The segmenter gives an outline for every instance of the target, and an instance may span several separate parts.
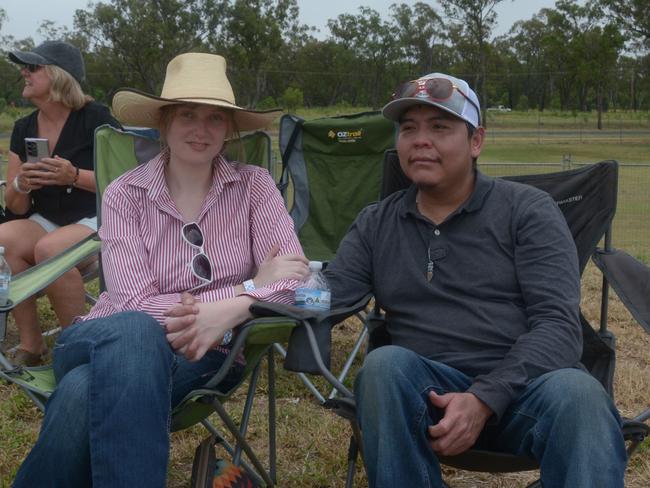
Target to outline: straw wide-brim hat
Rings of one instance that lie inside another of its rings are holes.
[[[168,63],[162,91],[159,97],[129,88],[120,88],[112,98],[112,107],[114,115],[124,125],[159,128],[160,107],[173,104],[190,103],[205,104],[232,110],[237,130],[250,131],[268,127],[275,118],[281,114],[281,109],[261,111],[247,109],[237,106],[231,85],[226,75],[226,61],[222,56],[203,53],[187,53],[175,57]]]

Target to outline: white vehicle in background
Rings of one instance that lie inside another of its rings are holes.
[[[496,106],[490,107],[486,110],[490,111],[497,112],[510,112],[512,111],[511,108],[507,107],[503,105],[500,105]]]

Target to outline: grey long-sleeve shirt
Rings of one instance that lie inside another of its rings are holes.
[[[530,186],[489,177],[477,171],[476,186],[470,198],[440,225],[435,225],[416,210],[416,187],[395,194],[361,212],[340,245],[336,257],[327,268],[326,275],[332,290],[333,307],[349,304],[371,291],[385,313],[393,344],[410,349],[421,355],[456,368],[474,379],[469,390],[489,406],[499,418],[512,400],[518,397],[529,381],[551,370],[578,366],[582,347],[582,338],[579,318],[580,280],[575,245],[560,210],[548,194]],[[429,262],[433,263],[431,281],[427,274]]]

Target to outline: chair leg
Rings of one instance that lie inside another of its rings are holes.
[[[235,449],[207,419],[205,419],[200,422],[212,435],[214,435],[219,444],[226,452],[232,459],[235,453]],[[242,467],[252,478],[256,480],[258,484],[262,484],[263,481],[262,478],[258,475],[253,467],[243,459],[240,462],[240,467]]]
[[[219,416],[228,429],[235,438],[238,448],[240,445],[253,465],[268,487],[276,486],[259,459],[255,454],[235,423],[232,420],[221,403],[215,399],[211,403]]]
[[[37,408],[43,413],[45,409],[45,404],[48,399],[38,395],[28,389],[22,386],[18,385],[24,392],[34,403]],[[15,367],[5,356],[1,351],[0,353],[0,369],[7,371],[12,371]]]
[[[268,370],[268,394],[269,450],[269,454],[270,476],[274,484],[277,484],[277,478],[276,439],[276,408],[275,385],[274,349],[270,347],[267,354]]]
[[[357,339],[353,348],[348,357],[346,362],[343,367],[339,376],[338,377],[339,381],[343,382],[347,375],[361,347],[364,343],[368,334],[368,330],[364,323],[362,330]],[[334,398],[338,392],[334,387],[329,395],[329,399]]]
[[[247,429],[253,404],[254,396],[260,372],[260,363],[254,369],[251,375],[248,391],[239,429],[238,429],[241,436],[245,436]],[[234,457],[233,458],[233,464],[238,465],[241,459],[242,447],[239,443],[237,443]]]
[[[6,336],[6,332],[7,322],[8,312],[1,312],[0,315],[0,343],[1,343],[5,340]]]
[[[355,471],[356,471],[356,462],[359,450],[354,434],[350,438],[348,453],[348,467],[345,488],[351,488],[353,487]]]
[[[303,373],[297,373],[299,377],[303,383],[311,393],[315,396],[318,401],[322,404],[326,401],[324,397],[318,390],[314,385],[312,381]],[[278,343],[274,343],[273,346],[276,351],[284,358],[286,357],[287,353],[285,349]]]

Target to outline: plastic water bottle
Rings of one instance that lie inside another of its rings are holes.
[[[325,311],[329,311],[330,307],[331,295],[329,287],[325,278],[322,272],[322,262],[318,261],[309,261],[309,267],[310,273],[300,286],[295,293],[295,305],[299,307],[321,312]]]
[[[4,254],[5,250],[3,246],[0,246],[0,306],[5,306],[8,300],[9,290],[9,286],[11,279],[11,270],[9,265],[5,259]]]

